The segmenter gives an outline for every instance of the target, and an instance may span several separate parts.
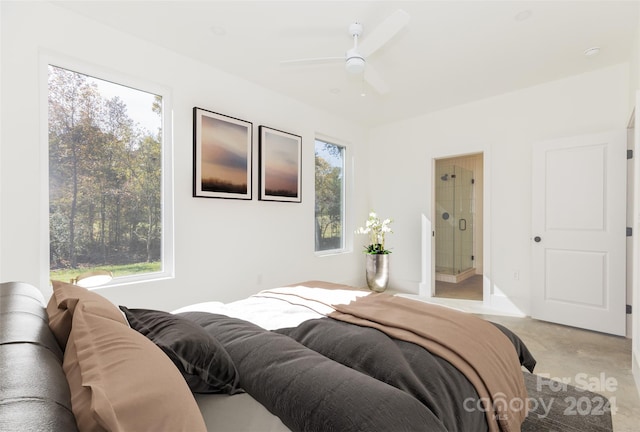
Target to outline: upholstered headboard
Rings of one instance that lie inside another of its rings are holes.
[[[44,298],[39,290],[31,285],[19,282],[0,283],[0,384],[0,430],[9,432],[26,431],[70,432],[77,431],[76,421],[71,409],[70,393],[67,380],[62,367],[63,354],[49,327]]]

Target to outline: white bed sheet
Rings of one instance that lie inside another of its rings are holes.
[[[241,319],[251,322],[267,330],[272,330],[297,326],[306,320],[322,318],[333,311],[332,304],[347,304],[359,297],[370,295],[369,291],[361,291],[319,288],[302,286],[276,288],[262,291],[245,299],[229,303],[213,302],[204,302],[186,306],[173,311],[172,313],[196,311],[208,312]]]
[[[280,300],[268,298],[251,297],[231,303],[224,304],[219,302],[205,302],[186,306],[172,312],[175,313],[197,311],[213,313],[241,319],[248,321],[268,330],[272,330],[283,328],[293,327],[308,319],[315,319],[323,317],[323,315],[304,307],[289,304]]]

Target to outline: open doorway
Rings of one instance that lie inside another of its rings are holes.
[[[482,230],[483,224],[483,153],[437,159],[435,163],[434,178],[435,203],[433,219],[435,223],[435,297],[452,298],[483,301],[483,295],[483,234]]]

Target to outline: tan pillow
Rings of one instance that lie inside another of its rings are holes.
[[[64,355],[63,367],[71,392],[71,406],[78,425],[81,431],[90,431],[101,432],[106,430],[101,427],[94,421],[90,411],[91,407],[91,388],[82,386],[82,378],[78,359],[78,355],[73,335],[68,341]]]
[[[63,367],[68,380],[72,396],[72,409],[81,431],[182,431],[189,432],[206,431],[204,421],[193,396],[181,374],[169,358],[155,344],[133,329],[109,317],[109,309],[104,303],[82,300],[75,308],[72,327],[64,357]]]
[[[49,325],[59,344],[64,352],[71,328],[73,314],[77,304],[79,301],[90,300],[104,304],[106,316],[122,323],[128,325],[120,310],[112,303],[101,295],[82,287],[75,285],[58,281],[52,281],[53,292],[47,305],[47,311],[49,318]]]

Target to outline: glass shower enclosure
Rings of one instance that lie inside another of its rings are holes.
[[[436,211],[435,235],[436,247],[436,279],[452,282],[458,282],[458,278],[438,278],[439,275],[448,275],[461,276],[465,274],[472,275],[474,271],[473,253],[474,201],[474,180],[472,171],[455,165],[436,163],[435,195]]]

